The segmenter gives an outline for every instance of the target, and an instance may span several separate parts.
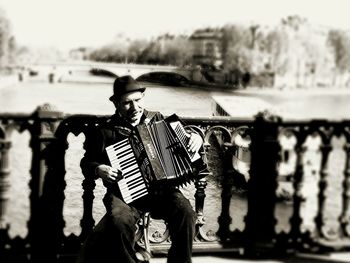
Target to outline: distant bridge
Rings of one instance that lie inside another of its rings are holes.
[[[92,69],[103,71],[107,73],[111,73],[116,76],[131,75],[135,80],[143,76],[150,74],[150,75],[155,74],[167,74],[177,76],[184,79],[192,81],[203,81],[204,77],[201,73],[200,68],[196,67],[197,68],[186,68],[173,66],[151,65],[129,64],[100,63],[92,65]]]
[[[31,65],[29,66],[39,68],[42,70],[43,68],[48,69],[48,67],[55,72],[57,76],[63,76],[69,72],[78,70],[81,71],[91,72],[92,71],[96,74],[115,76],[131,75],[134,79],[139,79],[148,75],[149,76],[163,75],[175,78],[180,79],[197,82],[207,82],[199,67],[178,67],[174,66],[152,65],[133,64],[111,63],[107,63],[88,61],[70,61],[72,62],[50,63],[43,63]]]

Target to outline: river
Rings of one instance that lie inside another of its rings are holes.
[[[333,119],[346,118],[350,119],[350,92],[346,90],[304,90],[282,91],[260,90],[256,89],[239,91],[227,90],[213,90],[209,88],[179,87],[155,85],[145,85],[148,86],[145,98],[145,107],[151,110],[158,110],[167,115],[174,113],[186,117],[203,117],[212,116],[212,96],[233,96],[245,103],[245,98],[256,98],[261,99],[283,110],[279,112],[296,118],[324,118]],[[0,112],[32,113],[40,104],[48,103],[64,113],[95,114],[110,114],[114,113],[114,107],[108,99],[112,92],[111,80],[88,82],[87,78],[73,77],[64,79],[59,83],[49,83],[38,76],[12,86],[0,87]],[[28,133],[19,134],[15,131],[12,136],[13,142],[13,150],[10,158],[11,168],[10,181],[11,185],[9,205],[6,217],[7,222],[11,222],[10,235],[26,236],[26,225],[29,218],[29,175],[31,153],[29,147],[29,137]],[[84,139],[82,135],[77,136],[69,135],[70,146],[66,154],[67,186],[65,191],[66,199],[64,209],[64,216],[66,221],[65,234],[73,233],[79,234],[79,226],[82,213],[82,190],[81,183],[83,178],[80,171],[79,162],[83,154],[82,145]],[[208,228],[217,229],[217,220],[220,210],[220,193],[214,191],[215,185],[208,184],[205,212],[208,216]],[[236,196],[231,208],[240,219],[232,222],[231,229],[242,228],[244,216],[246,212],[246,204],[244,198]],[[104,190],[99,180],[95,193],[94,212],[96,221],[102,216],[104,209],[101,201]],[[237,116],[244,116],[251,112],[246,108],[255,106],[248,103],[244,107],[236,108]],[[277,213],[284,213],[285,203]]]

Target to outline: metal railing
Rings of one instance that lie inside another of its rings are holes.
[[[195,183],[195,187],[189,189],[197,215],[197,231],[194,243],[194,252],[207,252],[232,251],[241,256],[268,256],[305,251],[316,253],[333,250],[350,250],[350,121],[324,121],[316,120],[294,121],[283,121],[277,117],[264,113],[253,119],[237,119],[229,117],[184,118],[185,123],[203,134],[204,144],[202,155],[208,164],[209,174]],[[79,235],[67,235],[63,232],[65,224],[63,210],[66,197],[65,189],[68,182],[65,178],[66,170],[65,156],[69,145],[67,138],[69,134],[88,136],[90,130],[101,124],[107,116],[79,115],[66,115],[54,109],[49,105],[44,105],[37,108],[33,114],[0,114],[0,258],[20,260],[24,262],[35,262],[45,260],[49,262],[59,261],[63,262],[65,257],[74,257],[78,252],[82,242],[95,224],[93,213],[94,190],[96,185],[95,180],[85,175],[82,184],[83,214],[80,225],[82,230]],[[10,222],[7,222],[6,215],[12,165],[10,161],[12,134],[15,130],[29,132],[32,157],[30,173],[31,177],[29,185],[30,217],[27,225],[29,233],[23,238],[19,237],[11,238],[9,234]],[[148,238],[154,253],[167,251],[171,241],[166,230],[150,228]],[[205,209],[216,207],[219,212],[215,220],[217,224],[208,224],[207,216],[213,212]],[[215,193],[208,196],[209,188]],[[206,205],[213,202],[212,206]]]

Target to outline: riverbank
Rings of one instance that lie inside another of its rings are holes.
[[[342,87],[326,87],[322,88],[318,87],[308,88],[287,88],[283,89],[273,88],[265,88],[251,87],[247,87],[249,88],[241,89],[237,89],[236,91],[237,93],[248,94],[256,94],[258,93],[264,95],[277,95],[289,97],[291,94],[296,95],[333,95],[350,94],[350,88]]]
[[[281,110],[276,114],[285,119],[295,119],[299,120],[308,119],[315,119],[338,120],[350,119],[350,104],[348,103],[350,96],[350,88],[306,88],[280,89],[266,88],[264,89],[251,87],[243,90],[237,90],[233,92],[234,96],[240,97],[243,102],[245,97],[249,97],[258,98]]]

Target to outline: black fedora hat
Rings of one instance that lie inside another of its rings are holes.
[[[123,95],[131,92],[138,91],[144,92],[146,88],[141,86],[132,76],[128,75],[125,76],[119,77],[115,79],[113,86],[113,92],[114,94],[108,99],[112,101],[118,99]]]

